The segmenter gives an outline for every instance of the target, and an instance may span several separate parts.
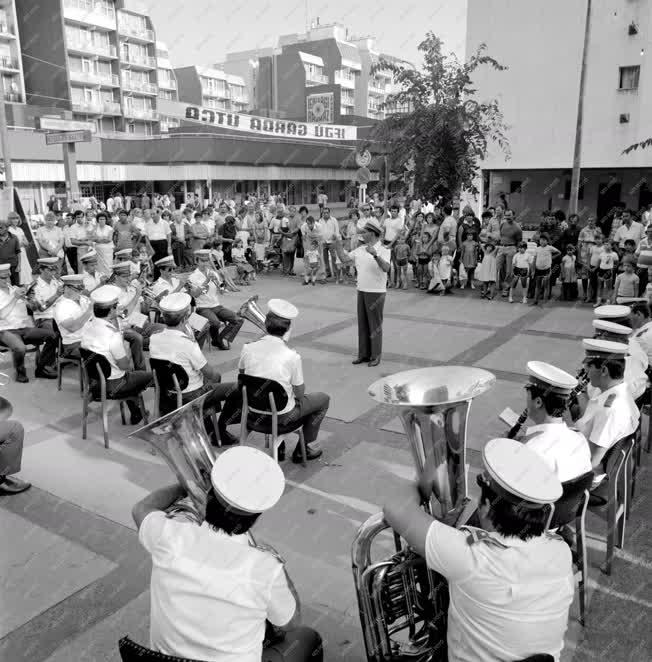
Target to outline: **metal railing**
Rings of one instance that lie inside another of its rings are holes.
[[[89,39],[83,39],[76,37],[68,36],[66,41],[68,49],[76,50],[99,55],[103,55],[109,57],[117,57],[117,52],[115,45],[105,44],[98,44]]]
[[[307,82],[313,82],[316,84],[328,84],[329,81],[328,76],[321,74],[317,73],[313,73],[306,69],[306,78]]]
[[[4,96],[5,101],[9,102],[18,103],[23,103],[23,98],[22,94],[11,92],[5,92],[3,96]]]
[[[123,54],[122,61],[129,64],[133,64],[146,66],[152,68],[156,68],[156,58],[152,56],[148,56],[130,53],[129,55]]]
[[[368,87],[369,91],[374,92],[380,94],[386,94],[386,89],[387,91],[386,85],[382,85],[378,82],[373,81],[369,81]]]
[[[138,92],[143,94],[158,95],[158,88],[155,84],[138,81],[134,81],[129,79],[123,78],[122,81],[122,87],[126,90],[134,92]]]
[[[340,71],[336,71],[334,77],[335,83],[352,88],[355,87],[355,77],[351,74],[344,74]]]
[[[349,106],[353,106],[355,105],[355,101],[353,96],[345,95],[341,95],[341,104],[344,105]]]
[[[149,119],[154,120],[158,119],[158,112],[152,109],[136,109],[125,106],[124,113],[123,113],[125,117],[137,119]]]
[[[177,90],[177,85],[176,80],[172,79],[166,79],[159,76],[158,81],[158,86],[167,89],[172,89]]]
[[[110,5],[105,5],[100,2],[96,2],[96,0],[63,0],[64,8],[76,9],[89,14],[99,14],[104,17],[115,19],[115,8]]]
[[[81,101],[72,103],[72,108],[74,112],[83,112],[93,114],[106,114],[121,115],[121,108],[119,103],[115,102],[100,102],[102,101],[92,102]]]
[[[122,34],[137,38],[148,41],[154,42],[155,38],[154,31],[150,29],[137,27],[120,21],[118,23],[118,31]]]
[[[92,83],[100,85],[119,86],[119,79],[118,75],[105,73],[74,70],[70,70],[70,78],[74,80]]]
[[[18,70],[18,63],[17,59],[9,56],[0,56],[0,68]]]
[[[231,94],[229,90],[225,88],[221,90],[209,86],[204,84],[202,87],[202,93],[204,96],[223,99],[231,99]]]

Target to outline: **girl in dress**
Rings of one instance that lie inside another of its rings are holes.
[[[477,277],[481,284],[481,298],[485,298],[491,300],[494,298],[494,291],[496,279],[496,257],[494,244],[490,241],[484,246],[484,255],[477,272]]]
[[[249,274],[253,272],[253,269],[246,259],[244,246],[242,240],[236,237],[231,250],[232,261],[236,266],[239,278],[239,284],[246,285],[250,285],[249,280]]]
[[[15,212],[9,212],[7,219],[9,223],[9,232],[18,238],[20,245],[19,282],[22,286],[30,284],[33,279],[31,266],[26,252],[26,248],[29,244],[25,234],[21,227],[22,222],[20,216]]]
[[[577,298],[577,284],[576,261],[574,246],[569,244],[566,248],[566,253],[563,257],[561,263],[561,300],[568,301],[575,301]]]
[[[96,217],[96,223],[95,228],[88,233],[94,242],[97,255],[97,271],[103,275],[109,276],[112,272],[112,268],[114,249],[113,237],[114,231],[112,227],[107,224],[108,216],[106,212],[100,211]]]

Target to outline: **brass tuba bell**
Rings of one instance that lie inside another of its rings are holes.
[[[352,546],[352,568],[368,662],[396,662],[407,659],[423,662],[446,661],[446,626],[448,603],[448,588],[445,579],[427,568],[425,560],[408,547],[394,531],[395,553],[388,559],[372,561],[372,549],[375,538],[389,528],[380,512],[369,518],[359,529]],[[466,430],[471,401],[492,387],[496,376],[484,370],[458,366],[443,366],[407,371],[386,377],[369,386],[369,394],[379,402],[398,407],[401,420],[411,447],[417,473],[421,474],[427,458],[433,458],[438,469],[434,482],[439,500],[432,499],[425,509],[432,516],[453,526],[462,526],[470,514],[468,507],[466,452]]]
[[[254,295],[245,301],[240,308],[237,315],[249,321],[260,329],[265,333],[267,333],[265,322],[266,316],[262,311],[257,303],[258,299],[258,295]]]
[[[129,436],[143,439],[152,445],[163,457],[176,476],[179,482],[188,494],[188,498],[177,502],[168,513],[185,512],[199,523],[204,521],[206,508],[207,494],[211,486],[210,474],[216,456],[205,429],[203,419],[203,404],[209,392],[187,404],[135,431]]]

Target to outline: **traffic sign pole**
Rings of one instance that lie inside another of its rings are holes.
[[[65,178],[69,206],[71,201],[80,199],[79,183],[77,174],[76,145],[74,142],[62,143]]]

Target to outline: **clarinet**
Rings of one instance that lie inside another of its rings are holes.
[[[529,409],[525,408],[519,417],[514,425],[507,434],[507,438],[513,439],[517,436],[528,417],[528,410]]]

